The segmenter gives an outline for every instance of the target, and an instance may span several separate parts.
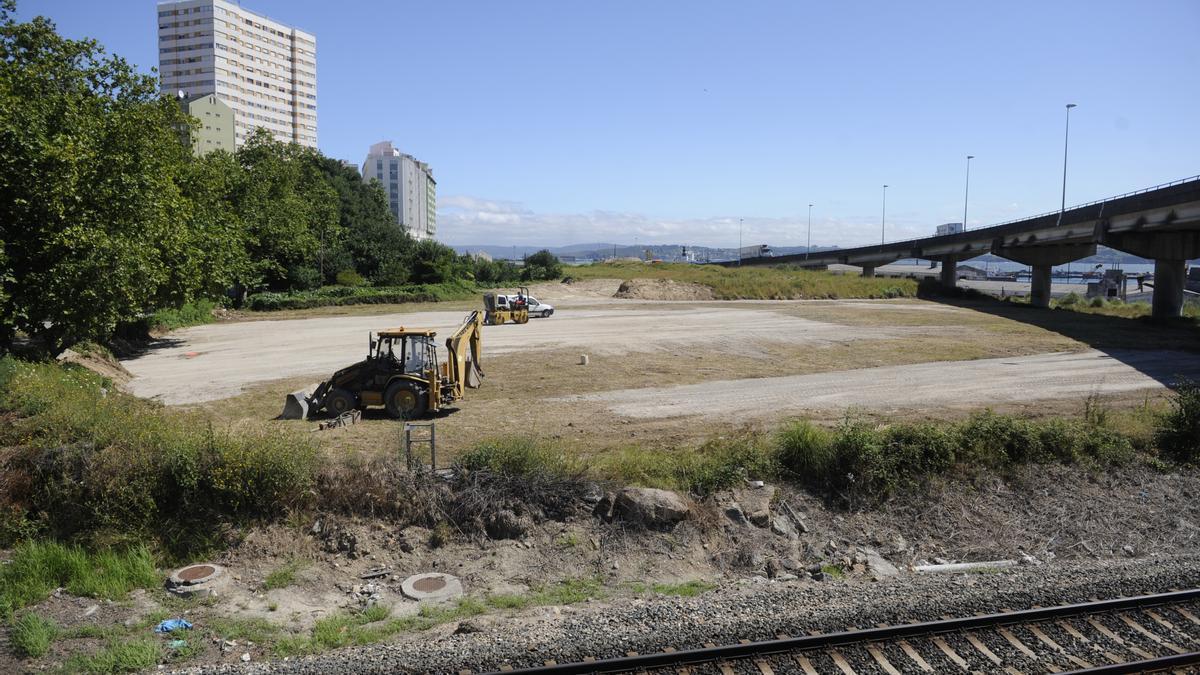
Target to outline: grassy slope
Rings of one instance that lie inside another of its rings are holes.
[[[828,272],[769,267],[726,268],[713,265],[620,263],[601,263],[564,269],[564,274],[581,279],[605,278],[632,279],[666,279],[703,285],[711,288],[718,299],[814,299],[911,297],[916,295],[917,285],[913,279],[864,278],[850,275],[836,275]]]

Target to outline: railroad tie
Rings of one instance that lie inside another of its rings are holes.
[[[513,668],[511,664],[509,664],[505,663],[500,666],[499,670],[502,672],[508,672],[513,671]]]
[[[1200,625],[1200,618],[1198,618],[1188,610],[1182,607],[1174,607],[1175,611],[1181,615],[1186,618],[1191,622],[1196,625]]]
[[[1006,640],[1009,644],[1032,660],[1040,660],[1040,657],[1035,652],[1022,642],[1007,627],[1001,626],[997,630]]]
[[[726,662],[722,662],[717,665],[722,675],[736,675],[736,672],[730,664]]]
[[[876,644],[869,643],[866,648],[879,666],[883,670],[889,675],[902,675],[888,660],[882,651]]]
[[[933,673],[935,671],[926,660],[905,640],[901,640],[898,644],[908,657],[924,672]]]
[[[965,637],[971,645],[995,665],[1002,665],[1002,659],[994,653],[975,635],[971,633],[964,633]]]
[[[1129,644],[1121,637],[1093,618],[1090,617],[1086,619],[1091,626],[1106,637],[1142,659],[1153,659],[1155,656],[1141,649],[1135,645]]]
[[[1199,641],[1190,635],[1181,630],[1170,621],[1158,613],[1152,610],[1145,610],[1145,614],[1151,617],[1157,623],[1173,633],[1182,636],[1188,641],[1194,643]]]
[[[761,674],[762,675],[774,675],[774,672],[768,663],[764,660],[758,660],[754,662],[758,668]]]
[[[1082,644],[1090,645],[1095,650],[1101,654],[1113,664],[1125,663],[1125,660],[1110,652],[1105,650],[1099,645],[1093,642],[1079,631],[1066,620],[1060,620],[1057,623],[1061,628]]]
[[[846,675],[856,675],[856,673],[845,658],[835,649],[829,649],[826,653],[830,656],[840,671]]]
[[[813,666],[807,657],[802,654],[796,654],[793,658],[800,667],[804,671],[805,675],[819,675],[818,671]]]
[[[1147,629],[1131,617],[1124,613],[1117,615],[1126,625],[1150,639],[1154,642],[1177,654],[1185,654],[1187,651],[1168,641]]]
[[[1042,643],[1078,667],[1086,669],[1094,667],[1090,663],[1071,654],[1051,638],[1035,624],[1030,624],[1027,627]]]
[[[970,670],[967,661],[951,648],[949,644],[940,636],[935,636],[931,639],[937,647],[942,651],[945,656],[965,671]]]

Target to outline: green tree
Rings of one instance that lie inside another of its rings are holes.
[[[235,155],[245,175],[234,196],[234,204],[244,220],[249,262],[246,285],[253,287],[264,285],[273,289],[319,285],[322,246],[337,249],[342,233],[338,225],[338,201],[336,192],[317,168],[317,152],[313,150],[275,140],[264,128],[258,128]]]
[[[411,254],[416,242],[398,226],[388,206],[386,196],[378,181],[365,182],[357,171],[343,165],[340,161],[323,156],[318,158],[318,167],[339,197],[339,222],[343,238],[336,249],[326,249],[326,281],[330,280],[329,260],[336,260],[340,270],[351,267],[376,285],[399,285],[408,281],[411,272],[405,261]]]
[[[179,304],[204,291],[204,274],[193,268],[197,257],[189,253],[204,245],[190,225],[191,209],[175,180],[191,157],[178,132],[190,123],[174,101],[158,96],[155,78],[138,73],[120,57],[108,55],[94,40],[68,40],[57,34],[53,23],[42,17],[23,23],[14,21],[15,2],[0,0],[0,236],[6,254],[0,312],[6,318],[0,348],[11,348],[16,329],[27,333],[51,355],[79,340],[106,337],[118,323],[152,307]]]
[[[521,278],[525,281],[551,280],[560,278],[562,274],[562,266],[558,258],[545,249],[527,257],[522,272]]]

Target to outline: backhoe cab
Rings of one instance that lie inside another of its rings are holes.
[[[353,410],[382,405],[393,418],[411,419],[435,413],[463,398],[466,388],[478,388],[483,374],[480,365],[482,314],[475,310],[446,342],[447,359],[439,363],[434,330],[400,328],[382,331],[370,337],[367,358],[336,372],[312,391],[302,390],[288,395],[281,419],[305,419],[323,409],[334,417]]]
[[[488,325],[497,325],[508,323],[524,324],[529,322],[529,291],[527,287],[519,287],[516,294],[484,293],[483,297],[485,314],[484,323]]]

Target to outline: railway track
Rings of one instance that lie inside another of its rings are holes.
[[[542,666],[513,672],[534,672],[561,675],[580,673],[673,673],[692,675],[771,675],[785,673],[855,675],[925,673],[1005,673],[1009,675],[1067,672],[1108,673],[1162,672],[1200,672],[1200,588],[1184,591],[967,617],[795,637],[783,635],[773,640],[678,650],[561,664],[547,662]]]

